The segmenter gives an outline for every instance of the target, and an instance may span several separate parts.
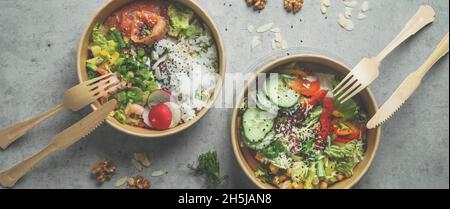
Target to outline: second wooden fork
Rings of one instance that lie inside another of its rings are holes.
[[[382,60],[391,52],[402,43],[427,25],[434,21],[435,12],[431,6],[426,5],[422,5],[414,16],[410,20],[401,32],[379,55],[373,58],[366,58],[362,59],[342,81],[337,85],[333,91],[336,98],[342,103],[343,103],[363,90],[377,78],[379,74],[379,66]]]
[[[108,95],[108,91],[114,88],[118,85],[118,81],[115,76],[116,75],[110,73],[87,81],[73,87],[65,92],[64,97],[63,103],[55,107],[39,116],[16,124],[6,128],[0,129],[0,147],[5,150],[9,145],[25,134],[31,129],[42,122],[64,109],[69,109],[73,111],[77,111],[89,104],[103,97]]]

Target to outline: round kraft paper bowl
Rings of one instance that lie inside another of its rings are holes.
[[[236,101],[236,105],[233,111],[231,125],[231,138],[233,150],[236,158],[241,168],[251,181],[258,187],[262,189],[277,189],[273,185],[263,183],[254,175],[254,171],[259,165],[252,155],[249,149],[244,146],[241,136],[240,126],[242,117],[239,114],[239,107],[247,91],[249,84],[256,81],[255,80],[258,74],[263,73],[277,73],[277,67],[293,62],[308,63],[324,67],[342,74],[348,74],[351,70],[349,67],[338,61],[328,57],[320,55],[308,54],[298,54],[277,59],[260,68],[255,74],[247,83],[248,83],[240,93]],[[381,128],[372,129],[367,131],[367,148],[365,154],[365,158],[355,167],[353,176],[349,178],[330,186],[330,189],[348,189],[355,185],[367,171],[371,164],[376,154],[379,144]],[[374,115],[378,108],[377,104],[373,95],[369,89],[365,89],[356,97],[367,112],[369,117]]]
[[[141,128],[122,124],[112,117],[108,117],[106,121],[108,124],[120,131],[135,136],[147,138],[154,138],[172,135],[187,129],[200,120],[209,110],[218,96],[220,92],[224,78],[226,69],[226,63],[224,45],[220,34],[218,28],[215,24],[212,19],[198,4],[191,0],[174,0],[188,7],[196,13],[210,29],[215,40],[217,46],[219,62],[219,72],[220,78],[214,92],[205,108],[198,112],[196,117],[186,123],[181,124],[174,128],[162,131]],[[112,0],[101,8],[90,21],[82,36],[78,49],[77,60],[77,70],[79,82],[87,81],[87,75],[85,62],[86,62],[88,54],[88,47],[93,29],[97,23],[102,22],[112,14],[119,9],[135,0]],[[97,102],[91,105],[94,110],[98,108],[100,104]]]

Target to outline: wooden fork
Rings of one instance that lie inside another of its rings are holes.
[[[379,55],[373,58],[363,58],[353,69],[339,84],[333,91],[336,98],[342,103],[353,97],[364,89],[378,77],[379,73],[379,66],[382,60],[390,53],[402,43],[434,20],[435,13],[432,7],[427,5],[422,5],[414,16],[413,16],[400,33]]]
[[[118,85],[118,81],[116,81],[114,74],[110,73],[87,81],[73,87],[65,92],[64,97],[63,103],[57,106],[46,112],[41,115],[23,122],[18,123],[10,127],[0,129],[0,147],[5,150],[9,145],[28,132],[32,128],[64,109],[69,109],[73,111],[77,111],[89,104],[108,94],[108,89],[114,88]]]

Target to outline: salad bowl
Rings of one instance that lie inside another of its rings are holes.
[[[267,161],[258,159],[259,150],[255,155],[255,149],[261,149],[252,147],[261,145],[272,131],[268,133],[261,143],[254,144],[251,140],[249,143],[249,138],[256,136],[254,132],[247,136],[245,125],[243,118],[245,115],[242,104],[250,93],[249,89],[256,81],[259,75],[270,73],[284,73],[282,67],[292,63],[300,63],[326,69],[336,75],[347,75],[352,69],[337,60],[325,56],[312,54],[297,54],[295,55],[290,55],[274,60],[258,69],[253,76],[248,81],[238,96],[236,101],[236,105],[233,111],[231,123],[231,140],[234,153],[237,160],[241,168],[251,181],[258,187],[262,189],[270,189],[283,188],[279,186],[275,186],[271,179],[263,181],[260,177],[261,173],[257,173],[261,167],[262,162]],[[356,165],[352,171],[352,175],[347,178],[343,178],[338,181],[332,181],[336,183],[326,185],[325,188],[336,189],[348,189],[355,185],[363,176],[369,168],[376,154],[378,148],[380,137],[380,128],[365,130],[365,144],[362,152],[364,156]],[[365,112],[368,118],[374,115],[378,108],[374,97],[369,89],[365,89],[354,99]],[[274,175],[280,175],[277,167]],[[271,172],[272,168],[268,167],[267,172]],[[272,145],[266,148],[273,148],[273,143]],[[275,163],[269,161],[271,166]],[[263,90],[267,92],[267,86]],[[250,100],[250,95],[247,100]],[[289,185],[290,189],[293,186]],[[319,187],[317,182],[317,189]],[[269,99],[271,98],[269,93]],[[284,176],[289,174],[283,174]]]
[[[217,68],[216,66],[217,82],[209,94],[209,100],[205,101],[203,108],[197,111],[189,120],[174,126],[169,128],[161,129],[155,129],[148,127],[130,125],[126,123],[120,122],[117,118],[112,115],[107,118],[106,122],[113,127],[122,132],[139,137],[152,138],[162,137],[174,134],[187,129],[200,120],[208,111],[218,96],[220,92],[224,77],[226,68],[226,62],[223,42],[218,29],[212,19],[198,4],[191,0],[173,0],[173,2],[191,10],[196,17],[209,29],[209,33],[216,45],[217,55]],[[106,22],[111,15],[132,3],[136,3],[139,1],[131,0],[113,0],[109,2],[98,11],[90,21],[82,36],[78,49],[77,58],[77,70],[79,81],[82,82],[89,79],[88,70],[89,66],[86,64],[88,59],[92,58],[92,51],[91,47],[92,43],[92,35],[99,23]],[[95,110],[101,105],[100,101],[92,103],[91,107]],[[148,0],[146,1],[150,2],[153,0]]]

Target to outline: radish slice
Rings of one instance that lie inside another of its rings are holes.
[[[143,111],[142,117],[144,122],[148,127],[153,128],[153,127],[150,122],[149,117],[150,110],[149,108],[145,108],[144,113]]]
[[[134,115],[142,115],[145,109],[141,105],[135,104],[129,104],[125,109],[125,113],[127,116]]]
[[[119,89],[119,85],[115,85],[117,86],[112,87],[108,89],[107,89],[109,94],[113,94],[117,93],[117,92]],[[118,76],[115,76],[111,77],[110,85],[111,84],[117,84],[115,83],[119,84],[120,82],[120,80],[116,77]]]
[[[153,92],[149,95],[148,102],[147,102],[149,107],[152,107],[160,103],[162,103],[174,101],[174,99],[171,95],[171,93],[165,90],[160,89]]]
[[[150,110],[149,117],[150,124],[157,130],[164,130],[169,129],[172,122],[172,114],[171,110],[168,106],[163,103],[160,103],[156,105]]]
[[[179,105],[173,102],[166,102],[165,104],[169,107],[172,113],[172,119],[171,123],[170,128],[174,128],[175,127],[180,123],[181,119],[181,110],[179,106]]]

